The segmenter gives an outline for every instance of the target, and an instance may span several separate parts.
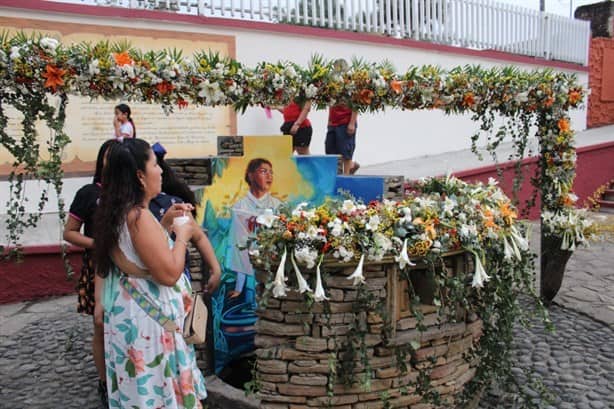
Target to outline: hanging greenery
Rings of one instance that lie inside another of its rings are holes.
[[[531,126],[536,126],[541,149],[540,174],[531,180],[541,193],[545,234],[555,237],[577,237],[584,219],[573,216],[575,196],[571,192],[575,171],[575,152],[568,111],[581,103],[585,94],[573,75],[549,70],[523,71],[513,68],[482,68],[478,66],[458,67],[447,71],[435,66],[410,67],[405,73],[397,73],[388,61],[378,64],[355,59],[350,65],[341,60],[329,61],[315,55],[306,68],[290,62],[263,62],[249,68],[234,60],[206,50],[187,57],[180,50],[144,51],[132,47],[126,42],[111,43],[106,41],[65,45],[53,38],[22,34],[10,35],[4,31],[0,37],[0,106],[1,144],[14,157],[8,217],[9,245],[15,247],[24,228],[35,225],[41,213],[25,216],[24,179],[34,178],[52,185],[58,193],[62,184],[61,153],[71,139],[63,132],[64,110],[70,94],[109,99],[122,99],[159,104],[168,112],[192,104],[202,106],[231,105],[240,112],[251,106],[268,106],[284,104],[293,99],[309,99],[319,109],[342,101],[360,112],[378,112],[386,108],[407,109],[440,109],[447,113],[469,113],[480,125],[480,131],[490,135],[490,147],[492,152],[505,136],[512,136],[517,151],[516,158],[524,157]],[[7,134],[7,111],[9,105],[22,115],[22,136],[16,137]],[[46,148],[42,152],[36,134],[35,121],[43,119],[51,130]],[[39,211],[45,206],[48,195],[45,189],[38,203]],[[495,126],[495,119],[500,116],[508,119],[499,127]],[[552,223],[563,218],[577,222],[572,224]],[[60,202],[60,216],[64,213]]]

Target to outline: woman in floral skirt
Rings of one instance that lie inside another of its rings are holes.
[[[139,139],[130,139],[111,148],[103,176],[104,183],[97,215],[95,240],[97,244],[96,261],[99,274],[106,278],[103,297],[104,317],[105,356],[110,408],[201,408],[200,401],[206,397],[204,378],[197,366],[193,347],[185,343],[182,335],[184,318],[191,307],[191,286],[183,271],[187,242],[196,234],[199,228],[193,219],[182,225],[174,225],[175,241],[171,241],[168,234],[148,209],[149,201],[160,192],[162,172],[148,143]]]

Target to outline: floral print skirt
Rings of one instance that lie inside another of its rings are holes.
[[[109,306],[105,305],[104,324],[105,357],[109,403],[109,408],[153,408],[178,409],[202,408],[200,401],[207,397],[203,375],[197,365],[193,346],[185,343],[181,332],[166,332],[157,321],[148,316],[121,285],[115,285],[112,289],[114,302]],[[128,278],[129,282],[144,296],[167,316],[173,319],[182,332],[185,314],[191,307],[190,302],[191,286],[184,274],[173,287],[162,286],[150,280],[139,278]],[[117,279],[109,282],[120,283]],[[111,275],[124,273],[112,272]]]
[[[92,256],[89,251],[83,251],[81,273],[76,288],[78,295],[78,301],[77,312],[89,315],[94,315],[95,299],[95,294],[94,290],[95,286],[95,270],[92,258]]]

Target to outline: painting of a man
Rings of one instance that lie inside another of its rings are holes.
[[[270,194],[274,176],[272,164],[269,160],[262,158],[257,158],[250,161],[245,172],[245,180],[249,187],[246,196],[235,203],[232,208],[232,220],[229,234],[228,261],[228,268],[237,274],[235,289],[229,293],[229,298],[235,298],[240,295],[244,287],[247,276],[254,276],[254,270],[249,259],[249,253],[246,247],[248,238],[253,234],[256,223],[256,218],[268,210],[276,210],[282,202]]]

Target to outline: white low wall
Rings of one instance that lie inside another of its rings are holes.
[[[313,54],[318,53],[327,58],[344,58],[348,60],[355,56],[370,61],[390,60],[398,71],[404,71],[411,65],[433,64],[446,68],[471,64],[479,64],[486,67],[495,66],[516,65],[523,69],[532,70],[540,67],[466,55],[445,53],[439,51],[419,49],[369,42],[343,41],[337,38],[330,38],[242,29],[219,26],[212,27],[201,25],[164,21],[53,14],[29,10],[25,11],[0,7],[3,16],[57,21],[66,23],[95,24],[151,30],[158,30],[229,35],[236,37],[236,55],[238,60],[248,65],[254,65],[261,61],[289,60],[305,65]],[[392,110],[383,113],[363,115],[359,119],[355,159],[365,165],[465,149],[470,146],[470,137],[477,128],[468,115],[447,116],[441,111],[419,111],[407,112]],[[277,134],[282,121],[280,114],[274,112],[272,120],[267,118],[263,110],[253,108],[246,111],[243,115],[237,114],[238,133],[243,135],[256,134]],[[317,111],[310,114],[314,130],[311,148],[313,154],[323,154],[327,115],[326,111]],[[88,182],[91,178],[68,178],[64,188],[64,201],[69,205],[78,187]],[[586,110],[582,109],[572,113],[572,124],[575,130],[586,129]],[[8,182],[0,182],[0,215],[6,213],[5,206],[8,194]],[[588,73],[576,72],[581,85],[588,87]],[[36,199],[37,183],[28,183],[28,196]],[[56,212],[57,202],[52,198],[44,211]],[[35,201],[28,204],[29,210],[35,206]],[[35,234],[31,239],[39,245]]]

